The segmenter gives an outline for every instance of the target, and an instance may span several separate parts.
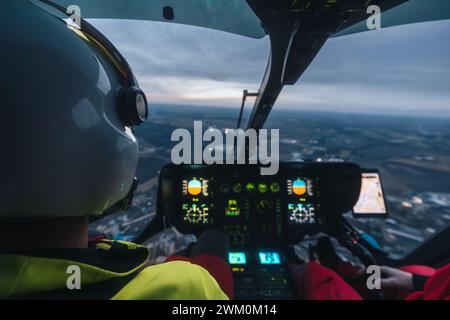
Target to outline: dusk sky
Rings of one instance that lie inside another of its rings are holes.
[[[393,27],[331,39],[326,44],[309,68],[295,86],[286,86],[274,108],[396,114],[425,114],[437,116],[450,116],[450,20]],[[136,74],[141,86],[146,92],[151,103],[164,103],[234,107],[239,109],[243,88],[254,92],[258,89],[265,70],[269,53],[269,38],[254,39],[219,31],[196,27],[156,22],[117,20],[92,20],[93,24],[111,40],[128,60]]]

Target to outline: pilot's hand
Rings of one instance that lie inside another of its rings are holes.
[[[408,272],[402,271],[401,270],[385,266],[381,266],[381,271],[382,275],[381,282],[381,288],[385,289],[386,288],[391,288],[399,290],[404,290],[409,292],[414,290],[413,281],[413,274]]]

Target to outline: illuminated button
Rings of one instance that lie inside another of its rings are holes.
[[[234,193],[240,193],[242,190],[242,185],[239,183],[235,183],[232,187]]]
[[[266,183],[262,183],[258,184],[258,191],[261,193],[266,193],[268,191],[268,187]]]
[[[280,187],[278,183],[275,182],[270,185],[270,190],[274,193],[276,193],[280,191]]]
[[[248,183],[247,182],[246,187],[247,192],[251,192],[255,191],[255,185],[252,183]]]

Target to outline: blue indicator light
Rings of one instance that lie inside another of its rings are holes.
[[[247,264],[246,255],[244,252],[230,252],[228,256],[229,263],[233,265],[240,264]]]
[[[269,252],[261,251],[263,252],[259,252],[259,259],[261,264],[281,264],[281,260],[279,254],[276,252]]]

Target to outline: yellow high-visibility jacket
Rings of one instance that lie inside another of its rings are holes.
[[[16,254],[0,253],[0,299],[165,299],[203,299],[226,300],[229,299],[217,282],[205,268],[185,261],[173,261],[147,267],[149,253],[148,248],[124,241],[110,241],[106,240],[97,243],[95,248],[83,249],[63,249]]]

